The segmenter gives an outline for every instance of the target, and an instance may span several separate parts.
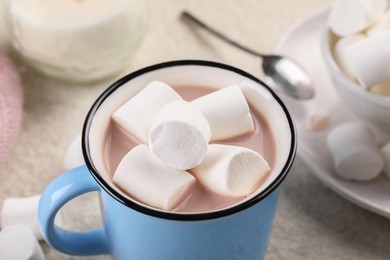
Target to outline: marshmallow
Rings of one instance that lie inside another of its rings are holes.
[[[345,57],[345,50],[349,47],[365,39],[366,37],[362,34],[353,34],[355,35],[350,35],[342,38],[338,40],[335,46],[335,57],[339,66],[344,73],[353,80],[357,79],[349,67]]]
[[[38,219],[38,206],[40,198],[40,195],[35,195],[35,196],[20,198],[8,198],[4,200],[3,206],[1,210],[1,218],[0,227],[4,228],[11,225],[20,224],[24,225],[30,228],[37,238],[37,239],[42,240],[43,238],[39,228]],[[61,215],[60,213],[56,215],[55,223],[58,225],[61,225],[62,221]]]
[[[390,78],[390,67],[388,63],[390,59],[390,48],[388,48],[388,42],[390,42],[390,31],[373,35],[345,49],[345,61],[352,72],[356,77],[361,86],[365,88],[369,88]]]
[[[210,125],[200,110],[195,107],[192,103],[186,101],[178,100],[170,103],[163,107],[157,116],[155,122],[150,131],[149,140],[149,145],[152,153],[163,162],[169,166],[181,170],[185,170],[190,169],[202,163],[207,151],[207,146],[211,136]]]
[[[243,147],[229,145],[215,144],[210,144],[208,150],[206,157],[203,163],[197,167],[191,170],[191,173],[207,188],[221,195],[236,197],[249,195],[254,189],[259,182],[270,170],[268,163],[260,155],[254,151]]]
[[[132,149],[121,161],[117,168],[113,178],[114,183],[131,196],[140,201],[150,206],[165,210],[172,210],[190,193],[195,183],[195,179],[192,175],[185,171],[173,169],[163,164],[159,161],[151,154],[147,145],[141,144]]]
[[[42,250],[39,244],[31,230],[27,227],[23,225],[13,225],[3,229],[0,233],[0,259],[25,260],[44,260],[45,258]]]
[[[340,177],[351,180],[355,180],[366,181],[375,178],[382,170],[384,166],[384,161],[381,155],[375,139],[370,128],[363,124],[358,122],[350,122],[338,126],[330,132],[327,138],[327,142],[333,157],[334,168]]]
[[[366,29],[380,19],[385,12],[387,7],[387,0],[337,0],[334,4],[331,11],[329,15],[329,25],[332,31],[339,36],[345,36],[364,31]]]
[[[390,178],[390,142],[383,147],[382,146],[381,152],[384,159],[385,164],[384,169],[385,174]]]
[[[68,170],[75,168],[84,164],[84,159],[81,147],[81,133],[74,138],[74,139],[69,146],[66,152],[65,157],[63,162],[63,166]]]
[[[38,239],[43,239],[39,227],[38,222],[38,218],[37,214],[40,195],[30,197],[22,198],[9,198],[5,199],[1,212],[1,228],[17,224],[22,224],[30,228]]]
[[[173,101],[182,99],[172,88],[163,82],[153,81],[114,112],[112,116],[113,120],[123,129],[130,133],[144,143],[148,142],[148,133],[156,115],[163,106]]]
[[[194,100],[190,102],[200,109],[208,121],[209,122],[212,134],[212,141],[221,140],[247,133],[253,131],[254,131],[254,125],[248,104],[239,86],[235,85],[214,92]]]

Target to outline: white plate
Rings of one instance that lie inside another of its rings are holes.
[[[309,101],[297,101],[281,94],[282,98],[293,115],[298,129],[298,155],[309,167],[312,173],[321,180],[324,184],[345,198],[358,205],[371,211],[386,217],[390,219],[390,181],[383,173],[374,180],[367,182],[357,182],[344,180],[338,177],[333,168],[331,155],[326,144],[326,137],[329,130],[341,123],[349,121],[359,120],[347,110],[347,109],[340,101],[333,88],[331,80],[327,72],[320,50],[320,40],[322,32],[325,28],[330,7],[326,7],[319,10],[301,20],[291,27],[283,36],[277,45],[275,52],[287,55],[298,61],[308,70],[314,81],[316,94],[315,98]],[[310,131],[308,125],[308,119],[311,115],[320,113],[330,115],[330,124],[329,128],[321,132]],[[390,134],[381,132],[373,127],[377,135],[379,144],[383,144],[390,140]]]

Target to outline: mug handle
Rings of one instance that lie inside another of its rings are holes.
[[[47,243],[54,248],[62,252],[67,254],[83,256],[90,255],[108,254],[109,250],[105,240],[105,233],[103,228],[92,229],[84,232],[75,232],[63,229],[54,224],[54,220],[57,213],[67,202],[78,196],[91,191],[100,191],[100,187],[90,174],[86,166],[84,165],[64,173],[52,181],[47,187],[41,196],[38,209],[38,216],[40,228],[43,236]]]

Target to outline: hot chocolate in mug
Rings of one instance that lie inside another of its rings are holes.
[[[266,252],[277,203],[279,187],[289,171],[295,157],[297,141],[296,132],[291,116],[283,103],[271,89],[252,75],[233,67],[215,62],[192,60],[184,60],[162,63],[141,69],[122,78],[108,88],[94,103],[85,120],[82,136],[82,148],[85,161],[85,165],[74,169],[59,176],[46,188],[42,195],[39,206],[39,221],[43,236],[49,245],[66,254],[86,256],[87,255],[110,254],[115,259],[153,260],[164,259],[172,260],[179,259],[193,260],[206,259],[262,259]],[[240,85],[251,109],[259,112],[261,118],[269,128],[273,138],[273,155],[271,171],[260,187],[255,192],[230,206],[199,212],[185,212],[167,211],[151,207],[130,197],[113,184],[112,178],[106,169],[106,143],[112,113],[149,83],[156,80],[164,82],[171,86],[189,87],[194,88],[198,86],[219,89],[233,85]],[[98,191],[103,221],[103,227],[83,232],[76,232],[63,229],[54,224],[55,215],[67,202],[80,195],[92,191]]]

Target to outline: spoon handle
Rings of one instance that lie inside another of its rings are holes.
[[[188,12],[187,11],[183,11],[181,15],[183,19],[187,19],[197,25],[209,32],[220,39],[244,51],[253,55],[260,57],[264,57],[264,55],[245,46],[244,46],[237,42],[227,37],[227,36],[211,27],[192,15]]]

